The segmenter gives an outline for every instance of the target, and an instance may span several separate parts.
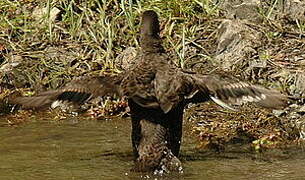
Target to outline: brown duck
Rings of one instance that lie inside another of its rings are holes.
[[[128,70],[117,76],[89,77],[82,77],[72,81],[60,89],[45,92],[33,97],[21,97],[14,99],[14,103],[19,104],[29,108],[39,108],[45,106],[49,106],[57,100],[82,103],[93,97],[111,95],[126,96],[131,111],[132,127],[132,142],[134,153],[136,158],[134,170],[139,171],[163,170],[167,171],[176,170],[181,170],[181,164],[177,157],[179,153],[182,131],[183,110],[186,104],[191,102],[196,103],[211,100],[224,107],[231,108],[230,104],[248,102],[253,102],[263,107],[274,108],[285,106],[288,98],[276,91],[242,82],[229,83],[216,78],[210,75],[204,75],[193,72],[185,71],[172,64],[170,58],[165,52],[159,34],[160,31],[158,17],[154,11],[150,10],[144,12],[142,16],[141,33],[140,42],[141,50],[135,59],[135,64]]]

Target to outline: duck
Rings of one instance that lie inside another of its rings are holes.
[[[152,10],[147,10],[142,13],[140,29],[140,49],[135,58],[131,67],[117,75],[87,76],[76,78],[59,89],[46,91],[31,97],[18,97],[12,100],[12,103],[19,104],[25,108],[29,108],[38,109],[42,107],[48,107],[59,101],[67,101],[77,103],[83,103],[93,98],[98,97],[112,96],[123,97],[127,99],[130,110],[131,122],[132,129],[131,136],[133,151],[135,161],[133,170],[139,172],[152,171],[159,170],[168,172],[173,171],[177,171],[181,172],[183,168],[180,160],[178,159],[181,145],[182,133],[183,112],[187,104],[192,103],[199,103],[211,101],[227,109],[236,110],[234,105],[239,105],[245,103],[253,103],[259,106],[267,108],[281,108],[286,106],[288,102],[288,97],[275,90],[269,89],[261,86],[239,81],[229,82],[212,74],[202,74],[177,67],[164,49],[160,35],[160,25],[158,16],[156,12]]]

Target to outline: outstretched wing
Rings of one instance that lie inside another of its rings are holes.
[[[234,110],[231,104],[238,105],[249,102],[257,104],[259,106],[267,108],[279,108],[287,105],[288,97],[277,91],[268,89],[263,87],[243,82],[238,82],[230,83],[226,81],[218,79],[213,76],[181,71],[176,70],[176,72],[167,71],[169,72],[157,71],[155,83],[155,93],[161,108],[166,114],[168,112],[180,102],[185,99],[189,99],[188,102],[203,102],[208,100],[212,100],[219,105],[226,108]]]
[[[19,104],[26,108],[42,108],[50,105],[57,100],[62,101],[67,101],[79,103],[83,103],[93,97],[103,96],[108,95],[113,95],[115,94],[120,96],[120,91],[119,87],[116,83],[118,79],[117,76],[95,77],[84,76],[73,80],[62,88],[57,90],[52,90],[41,93],[35,96],[29,97],[18,97],[11,100],[10,99],[10,103]]]
[[[278,91],[270,89],[268,89],[258,85],[253,85],[249,83],[241,82],[229,82],[220,80],[214,77],[208,75],[204,76],[200,75],[193,76],[193,77],[200,90],[203,89],[209,93],[209,97],[215,102],[220,105],[231,105],[229,104],[240,105],[246,103],[253,103],[259,106],[267,108],[281,108],[287,105],[289,100],[288,96],[282,94]]]

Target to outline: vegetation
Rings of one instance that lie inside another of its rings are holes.
[[[1,62],[3,64],[10,61],[16,60],[22,60],[22,65],[14,69],[18,75],[15,84],[19,87],[33,87],[39,84],[48,88],[55,88],[73,76],[78,76],[90,72],[100,70],[104,71],[106,70],[117,71],[115,64],[115,59],[126,47],[133,46],[138,47],[137,35],[139,20],[139,14],[145,9],[153,9],[160,13],[164,27],[163,34],[166,40],[166,47],[174,49],[180,58],[180,62],[182,65],[186,53],[185,51],[186,41],[195,42],[200,36],[199,29],[203,29],[204,24],[192,26],[187,20],[191,19],[198,21],[205,15],[204,10],[208,6],[197,1],[166,1],[166,3],[159,1],[142,2],[140,1],[119,1],[115,0],[107,1],[67,1],[63,0],[57,1],[49,1],[44,2],[28,1],[1,1],[1,8],[0,23],[2,53]],[[0,77],[4,77],[3,73]],[[198,14],[198,11],[203,13]]]

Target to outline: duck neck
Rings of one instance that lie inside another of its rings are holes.
[[[154,52],[152,53],[164,52],[164,50],[162,46],[162,42],[160,36],[159,37],[160,31],[160,27],[159,23],[158,16],[154,11],[150,10],[144,12],[142,17],[141,30],[140,46],[141,46],[143,52]]]
[[[140,41],[140,45],[143,52],[160,53],[166,52],[165,51],[162,45],[162,41],[160,37],[159,36],[155,37],[144,35],[142,35]]]

